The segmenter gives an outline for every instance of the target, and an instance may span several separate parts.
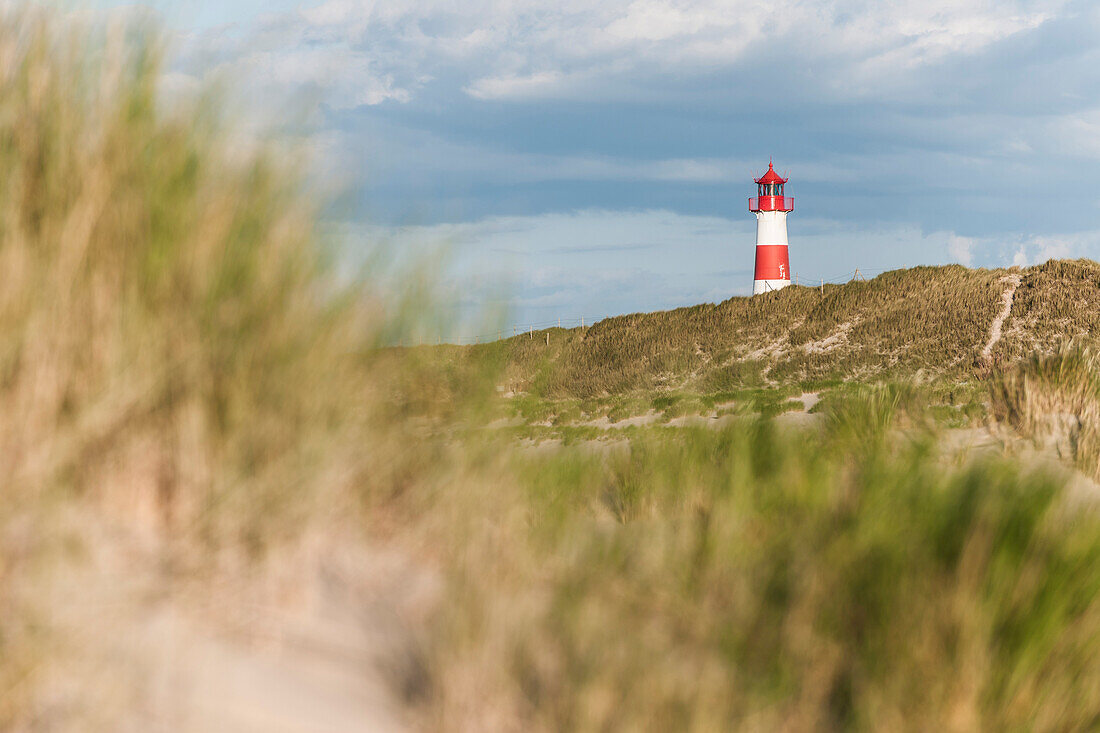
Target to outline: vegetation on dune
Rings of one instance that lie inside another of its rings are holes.
[[[66,576],[51,563],[102,549],[89,536],[98,521],[124,528],[136,548],[141,537],[159,537],[165,569],[243,562],[301,531],[324,495],[335,501],[358,464],[365,408],[372,394],[366,370],[349,357],[375,345],[358,293],[337,288],[313,229],[313,206],[299,176],[264,143],[244,151],[210,97],[191,102],[162,95],[158,45],[146,27],[81,25],[49,11],[29,9],[0,16],[0,266],[0,466],[4,493],[0,523],[0,729],[57,729],[90,725],[65,717],[79,705],[35,684],[58,648],[44,640],[52,618],[50,580]],[[39,693],[55,699],[43,709]]]
[[[505,383],[514,391],[530,391],[549,398],[583,397],[667,388],[714,392],[817,380],[907,378],[919,373],[956,378],[973,371],[1001,302],[1003,270],[971,270],[955,265],[944,267],[921,267],[885,273],[870,281],[814,288],[795,286],[754,298],[736,297],[719,304],[608,318],[585,329],[551,329],[548,346],[544,333],[468,348],[468,354],[498,353],[506,357]]]
[[[1067,342],[1095,345],[1095,340],[1100,332],[1100,264],[1089,260],[1053,260],[1021,271],[1021,283],[1016,292],[1010,318],[1004,325],[1004,336],[994,351],[995,360],[1003,366],[1024,360],[1036,353],[1052,354]]]
[[[1082,261],[1054,261],[1021,270],[972,270],[956,265],[890,271],[871,280],[814,288],[793,286],[774,293],[667,311],[608,318],[584,329],[556,329],[494,343],[437,352],[437,357],[458,364],[490,355],[507,365],[502,382],[513,392],[529,392],[549,399],[584,398],[665,390],[684,390],[700,394],[817,382],[910,380],[957,382],[986,374],[990,364],[980,356],[1008,285],[1006,278],[1017,273],[1021,280],[1001,337],[992,350],[992,365],[1017,363],[1037,351],[1049,353],[1068,340],[1091,341],[1100,329],[1100,264]]]
[[[1080,467],[1089,476],[1100,479],[1100,362],[1095,351],[1087,347],[1063,345],[1052,354],[1039,354],[995,377],[991,382],[992,411],[995,418]]]
[[[156,48],[129,28],[60,30],[47,14],[29,12],[0,26],[0,52],[7,60],[0,92],[0,192],[0,259],[7,274],[0,303],[0,395],[6,427],[0,459],[10,489],[55,484],[78,494],[116,484],[116,473],[139,451],[148,463],[150,487],[169,527],[183,531],[219,516],[246,525],[263,501],[248,500],[228,512],[210,512],[240,490],[252,496],[278,495],[301,474],[302,426],[325,426],[335,384],[357,385],[340,354],[355,339],[351,310],[325,273],[323,254],[312,233],[312,212],[299,180],[265,148],[243,157],[232,155],[215,108],[205,101],[166,112],[158,95],[159,62]],[[213,542],[234,529],[206,527],[203,537]]]
[[[824,433],[783,434],[764,422],[717,431],[652,429],[635,432],[629,444],[601,453],[566,451],[517,455],[511,468],[518,490],[486,490],[451,504],[456,527],[465,527],[451,553],[449,602],[439,621],[435,662],[439,679],[435,721],[446,730],[1057,730],[1087,728],[1100,712],[1093,652],[1100,632],[1100,519],[1068,509],[1057,480],[1021,472],[1020,466],[997,459],[955,467],[933,458],[934,437],[918,413],[910,413],[905,437],[894,430],[906,409],[919,410],[902,390],[871,390],[828,412]],[[486,505],[494,506],[493,530],[476,531]]]
[[[821,291],[796,287],[758,298],[606,320],[587,329],[544,333],[471,348],[392,349],[393,331],[421,316],[422,302],[381,305],[361,283],[338,288],[314,229],[310,195],[265,143],[242,152],[211,99],[190,103],[160,97],[157,45],[143,29],[75,27],[59,16],[29,10],[0,19],[0,259],[5,275],[0,306],[0,729],[94,730],[89,710],[107,716],[91,690],[121,671],[115,657],[80,666],[76,644],[128,639],[130,629],[95,625],[149,599],[125,595],[119,578],[148,575],[152,595],[169,604],[182,577],[220,614],[242,613],[238,586],[310,530],[327,543],[380,543],[438,571],[441,582],[424,647],[409,653],[403,698],[428,730],[1081,729],[1100,716],[1095,654],[1100,636],[1100,521],[1091,507],[1065,501],[1061,478],[997,456],[963,464],[936,451],[938,415],[923,410],[931,396],[954,417],[973,415],[985,385],[972,381],[874,388],[850,381],[930,372],[968,375],[1004,291],[999,271],[924,267]],[[1074,329],[1098,282],[1091,262],[1030,267],[995,356],[993,414],[1024,433],[1039,434],[1049,414],[1073,416],[1072,458],[1094,472],[1097,381],[1094,351],[1067,351],[1010,366],[1038,329]],[[783,412],[802,388],[827,389],[814,430],[789,430],[753,416]],[[724,409],[742,416],[719,430],[669,428],[661,421]],[[588,421],[646,413],[656,424],[624,428],[613,444]],[[485,431],[508,404],[528,425]],[[563,445],[534,447],[518,439],[553,430]],[[521,392],[504,404],[495,387]]]

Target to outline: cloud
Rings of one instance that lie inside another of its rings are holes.
[[[1013,256],[1012,261],[1012,265],[1019,267],[1028,267],[1031,263],[1027,254],[1025,245],[1021,244]]]
[[[951,257],[955,258],[957,262],[966,266],[971,266],[973,261],[973,250],[975,243],[975,239],[968,237],[963,237],[952,234],[948,241],[948,251]]]
[[[1053,142],[1059,153],[1100,160],[1100,106],[1073,114],[1067,115],[1051,121],[1046,139]]]
[[[333,106],[346,107],[405,101],[425,91],[430,81],[442,79],[477,99],[583,98],[596,100],[639,95],[655,77],[693,75],[743,65],[771,64],[778,70],[798,69],[811,86],[827,88],[832,96],[867,96],[897,86],[900,78],[952,56],[971,56],[1009,37],[1038,27],[1055,15],[1065,3],[1058,0],[1010,0],[992,5],[982,0],[933,0],[867,4],[855,10],[842,4],[808,3],[797,0],[638,0],[631,2],[590,3],[585,0],[468,0],[460,13],[450,1],[333,0],[267,16],[258,30],[243,40],[242,53],[274,62],[273,55],[285,55],[294,74],[327,89]],[[213,33],[237,37],[223,27]]]
[[[350,182],[339,215],[377,222],[374,230],[417,251],[440,239],[451,244],[456,278],[477,276],[479,298],[491,299],[486,283],[508,283],[529,300],[517,307],[535,310],[554,298],[582,299],[590,311],[645,310],[745,291],[747,278],[728,275],[751,265],[752,222],[744,203],[769,154],[789,173],[797,207],[791,219],[792,265],[807,279],[914,264],[952,262],[981,266],[1040,261],[1047,256],[1100,255],[1092,232],[1100,207],[1100,8],[1081,0],[902,0],[871,4],[794,0],[469,0],[458,7],[450,0],[309,0],[247,23],[188,30],[178,40],[171,85],[187,94],[210,76],[222,75],[244,90],[248,113],[266,113],[295,135],[313,127],[320,179]]]
[[[1043,263],[1051,259],[1082,258],[1100,259],[1100,230],[1049,235],[1036,235],[1020,240],[1012,258],[1012,265],[1025,266]]]
[[[545,71],[523,76],[512,75],[503,77],[477,79],[463,89],[477,99],[524,98],[534,98],[545,95],[556,88],[562,86],[565,78],[559,71]]]
[[[1023,0],[992,6],[982,0],[876,3],[860,8],[792,0],[587,3],[534,0],[470,0],[460,12],[443,0],[386,3],[334,0],[272,17],[243,38],[229,34],[205,42],[235,75],[263,77],[260,87],[309,89],[320,108],[318,125],[346,141],[331,164],[363,182],[363,199],[375,215],[394,220],[423,203],[434,220],[598,206],[671,207],[689,213],[726,213],[721,207],[740,206],[741,187],[769,152],[792,171],[799,201],[840,218],[859,216],[980,235],[991,221],[999,231],[1025,233],[1047,226],[1038,207],[1014,204],[1033,196],[1049,166],[1096,157],[1099,84],[1093,39],[1100,30],[1097,12],[1085,5]],[[1094,215],[1100,173],[1081,172],[1066,204],[1072,228]],[[872,208],[847,194],[856,184],[878,197]],[[723,195],[700,187],[729,187]],[[301,96],[283,106],[299,109]]]

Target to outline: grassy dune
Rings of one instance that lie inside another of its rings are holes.
[[[1003,364],[1028,358],[1035,352],[1051,354],[1068,341],[1095,346],[1095,341],[1100,329],[1100,264],[1089,260],[1063,261],[1052,260],[1044,264],[1022,270],[1022,283],[1016,293],[1012,313],[1005,325],[1005,335],[993,354]]]
[[[1007,286],[1008,270],[974,270],[954,265],[890,271],[871,280],[816,288],[793,286],[775,293],[667,311],[608,318],[585,329],[555,329],[464,349],[447,347],[446,359],[489,355],[508,364],[504,380],[509,389],[554,399],[583,398],[666,389],[703,393],[842,380],[963,380],[986,372],[990,364],[980,357]],[[1054,261],[1017,271],[1022,278],[1001,340],[993,347],[992,362],[995,366],[1017,362],[1037,350],[1049,351],[1068,339],[1092,339],[1100,324],[1100,266],[1090,261]]]
[[[99,28],[30,9],[0,19],[0,467],[0,730],[145,730],[136,715],[160,713],[142,684],[166,673],[149,657],[132,666],[117,652],[154,610],[166,607],[195,624],[230,628],[261,647],[257,619],[280,616],[319,574],[313,556],[352,558],[361,577],[382,573],[361,557],[396,557],[437,581],[418,613],[396,619],[385,671],[409,727],[430,730],[1062,730],[1091,728],[1100,715],[1096,656],[1100,636],[1100,527],[1091,493],[1067,493],[1068,466],[1027,463],[996,450],[978,459],[947,452],[918,387],[853,385],[822,402],[820,424],[806,431],[782,430],[766,418],[736,421],[717,431],[641,426],[617,442],[534,449],[507,431],[483,429],[502,409],[496,386],[579,400],[629,392],[646,409],[682,415],[687,399],[666,389],[690,387],[701,405],[718,408],[722,390],[755,388],[751,398],[764,416],[779,413],[798,380],[965,374],[990,396],[994,419],[1041,444],[1042,414],[1072,413],[1082,431],[1095,431],[1096,364],[1086,352],[1058,352],[1014,368],[1014,361],[1088,327],[1099,280],[1095,263],[1052,263],[1028,270],[994,359],[1004,367],[987,380],[974,365],[1003,292],[999,271],[922,267],[824,291],[796,287],[761,298],[607,320],[584,331],[559,332],[475,348],[392,349],[395,333],[433,312],[421,292],[379,303],[368,278],[339,286],[314,226],[314,201],[290,165],[263,142],[246,152],[212,94],[188,103],[161,94],[158,45],[149,28]],[[1090,467],[1093,440],[1073,438],[1075,466]],[[346,594],[364,625],[380,602]]]

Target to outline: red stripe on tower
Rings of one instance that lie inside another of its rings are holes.
[[[790,284],[790,273],[786,221],[786,215],[795,209],[793,199],[784,195],[784,185],[789,180],[777,175],[770,161],[767,173],[754,181],[758,186],[758,196],[749,199],[749,208],[757,217],[756,257],[753,295],[780,289]]]
[[[754,275],[754,281],[766,281],[785,280],[789,282],[790,276],[788,245],[765,245],[758,244],[756,248],[756,255]]]

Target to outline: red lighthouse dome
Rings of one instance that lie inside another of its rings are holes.
[[[758,197],[749,198],[749,210],[753,212],[762,211],[793,211],[794,201],[792,197],[785,197],[783,191],[784,184],[790,179],[784,178],[774,171],[773,165],[770,161],[768,171],[761,177],[753,180],[758,186]]]

